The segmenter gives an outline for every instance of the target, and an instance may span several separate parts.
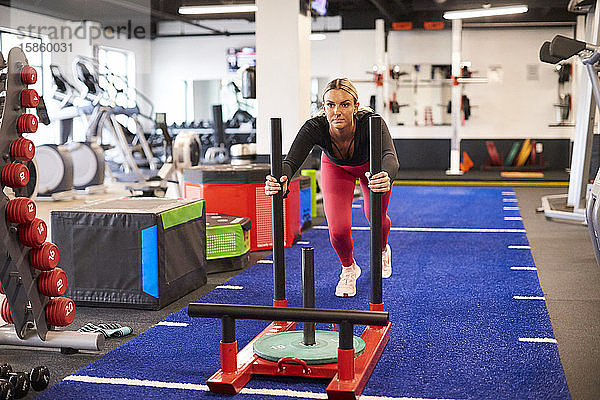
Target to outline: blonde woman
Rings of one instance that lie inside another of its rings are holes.
[[[382,275],[385,279],[391,275],[391,249],[387,241],[391,224],[387,211],[391,193],[392,181],[399,166],[392,139],[386,124],[382,123],[382,171],[370,177],[368,117],[374,114],[371,109],[359,107],[357,91],[351,81],[345,78],[337,78],[328,83],[323,94],[323,111],[318,115],[306,121],[299,131],[283,163],[281,183],[286,194],[288,177],[292,177],[302,164],[314,146],[319,146],[323,151],[321,158],[321,180],[324,208],[329,227],[330,241],[342,264],[342,270],[335,294],[341,297],[350,297],[356,295],[356,282],[362,271],[353,258],[353,242],[351,234],[352,218],[352,202],[356,178],[359,179],[365,205],[364,210],[366,216],[370,221],[370,199],[369,190],[382,193],[383,254]],[[273,176],[266,176],[265,191],[266,195],[273,195],[281,191],[281,185]]]

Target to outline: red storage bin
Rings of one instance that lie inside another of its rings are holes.
[[[264,193],[265,176],[271,173],[269,164],[226,165],[204,165],[184,170],[184,195],[186,199],[204,199],[207,212],[219,213],[247,217],[251,220],[250,240],[251,251],[266,250],[272,249],[271,198]],[[290,183],[290,192],[284,202],[284,246],[289,247],[300,238],[301,231],[300,218],[300,182],[297,178]]]

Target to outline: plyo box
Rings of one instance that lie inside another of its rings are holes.
[[[103,200],[86,204],[77,208],[51,212],[52,241],[59,247],[61,267],[68,275],[68,287],[66,295],[71,298],[79,305],[117,306],[126,308],[159,309],[206,284],[206,213],[204,200],[191,200],[152,198],[124,198],[115,200]]]

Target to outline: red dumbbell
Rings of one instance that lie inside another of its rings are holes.
[[[37,92],[33,89],[23,89],[21,92],[21,105],[26,108],[35,108],[38,106],[39,102],[39,97]]]
[[[46,271],[41,273],[38,278],[38,288],[40,292],[45,296],[51,297],[55,297],[63,295],[66,291],[67,287],[67,277],[65,273],[61,268],[55,268],[50,271]]]
[[[29,181],[29,171],[27,167],[20,163],[14,162],[4,166],[1,173],[2,185],[9,186],[15,188],[25,187]]]
[[[32,141],[28,139],[24,138],[18,138],[11,143],[10,149],[10,153],[11,157],[17,160],[23,161],[27,161],[32,160],[35,155],[35,147]]]
[[[17,121],[17,129],[19,133],[33,133],[37,131],[38,125],[38,121],[36,116],[32,114],[21,114]]]
[[[11,314],[7,299],[5,298],[4,298],[0,306],[0,318],[1,318],[6,322],[11,324],[14,322]]]
[[[36,213],[36,206],[35,202],[28,198],[24,197],[19,197],[9,201],[6,208],[6,216],[9,222],[22,224],[31,222],[35,219]]]
[[[55,297],[50,300],[46,306],[46,319],[49,324],[55,326],[68,326],[73,322],[75,315],[75,305],[72,299],[64,297]]]
[[[58,265],[59,259],[59,252],[58,247],[54,244],[50,242],[45,242],[41,247],[37,248],[31,249],[30,254],[30,262],[32,267],[36,269],[44,271],[48,271],[54,268]]]
[[[36,69],[28,65],[25,65],[22,70],[21,73],[21,79],[24,84],[35,84],[37,81],[37,73]]]
[[[40,247],[45,241],[47,236],[47,227],[44,221],[36,217],[34,220],[28,223],[19,225],[18,229],[18,233],[19,239],[23,245],[34,248]]]

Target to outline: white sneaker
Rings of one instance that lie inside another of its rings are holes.
[[[336,287],[335,295],[339,297],[353,297],[356,293],[356,281],[361,274],[361,270],[354,260],[352,265],[348,267],[342,267],[342,272],[340,276],[340,280]]]
[[[388,278],[390,277],[392,272],[391,261],[391,249],[388,243],[386,246],[386,250],[382,251],[382,278]]]

